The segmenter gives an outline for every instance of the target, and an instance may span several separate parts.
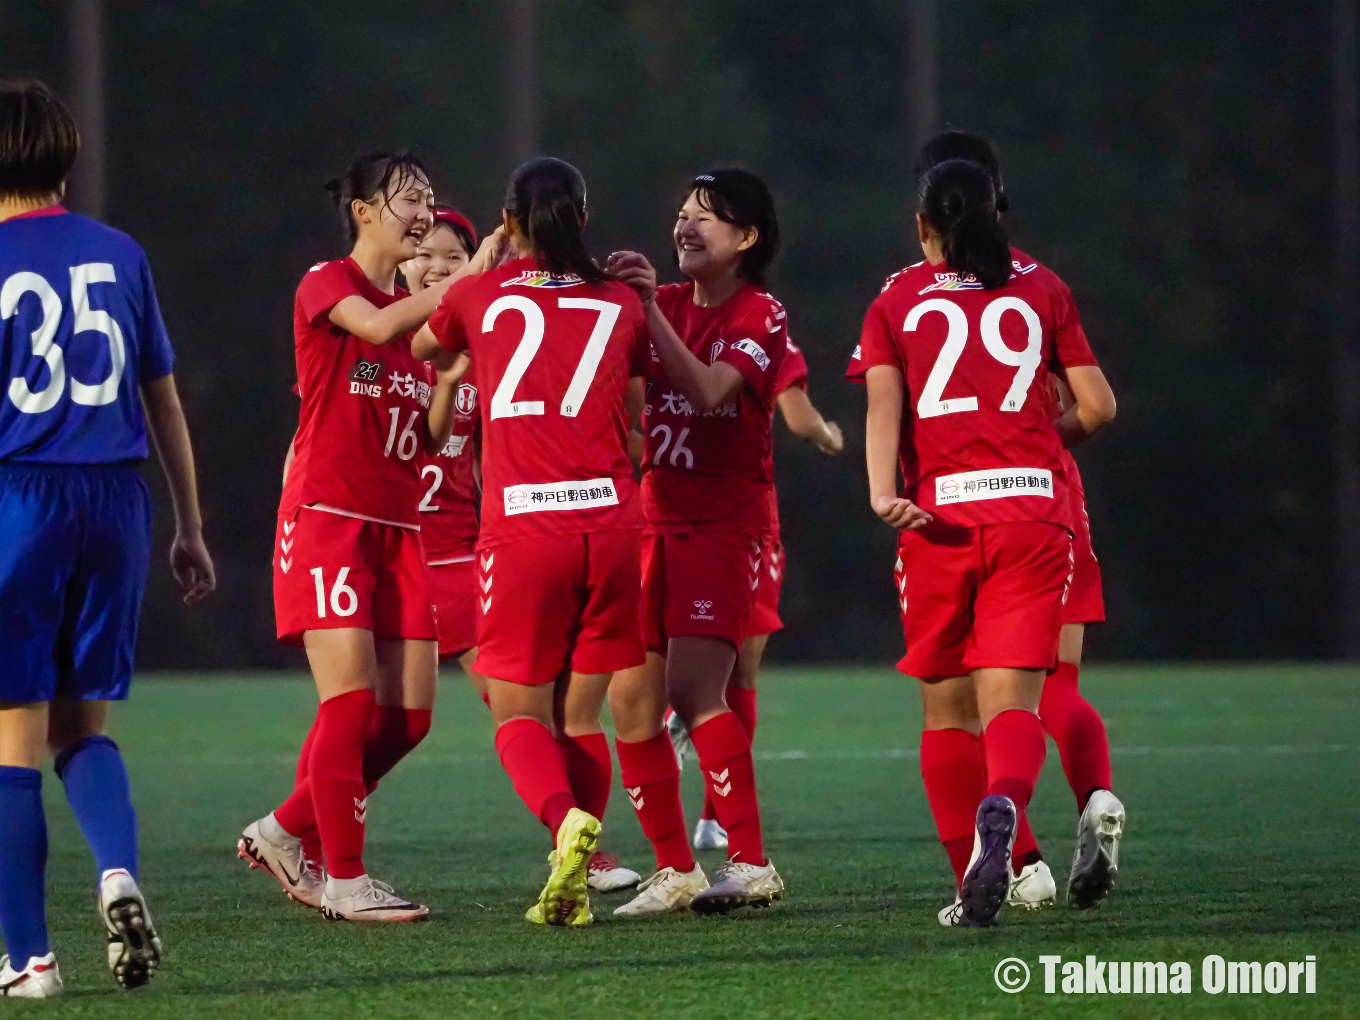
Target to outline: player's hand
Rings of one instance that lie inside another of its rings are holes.
[[[200,531],[178,531],[171,545],[170,554],[170,566],[176,581],[181,588],[183,601],[187,605],[194,605],[217,587],[214,566]]]
[[[468,265],[468,275],[475,275],[487,272],[509,260],[514,252],[506,253],[511,247],[503,224],[485,236]]]
[[[883,521],[898,530],[916,530],[925,526],[933,521],[933,516],[909,500],[899,497],[880,496],[872,500],[873,509]]]
[[[844,440],[842,431],[838,424],[828,421],[825,425],[824,434],[820,439],[813,441],[816,448],[826,455],[833,456],[838,455],[844,450]]]
[[[657,275],[654,268],[642,254],[629,251],[617,251],[610,254],[606,264],[606,271],[636,292],[645,305],[654,300],[657,288]]]

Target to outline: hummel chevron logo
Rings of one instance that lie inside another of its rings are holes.
[[[366,806],[367,798],[364,799],[354,798],[355,812],[355,818],[358,823],[364,824],[366,820]]]
[[[484,580],[480,580],[479,584],[483,593],[488,593],[494,581],[494,577],[488,575]]]
[[[901,572],[903,569],[903,562],[900,556],[896,558],[895,569],[897,572]]]
[[[493,596],[489,596],[483,600],[478,600],[483,613],[488,613],[492,602]]]
[[[626,788],[626,791],[635,810],[641,810],[645,804],[645,799],[642,795],[642,786],[634,788]]]
[[[905,577],[900,577],[898,580],[897,585],[899,589],[899,592],[904,593],[905,589]]]
[[[283,530],[285,535],[290,535],[296,526],[296,521],[290,522],[285,521],[283,524]]]
[[[289,570],[291,566],[291,558],[287,558],[281,557],[279,561],[280,569],[286,574]]]
[[[710,772],[710,777],[715,781],[712,785],[713,792],[719,796],[725,797],[728,796],[732,788],[732,783],[728,781],[730,773],[730,769],[725,769],[720,773]]]
[[[290,552],[295,540],[283,539],[280,544],[281,546],[282,552],[286,554]]]
[[[482,571],[488,571],[494,565],[494,553],[492,553],[480,560]]]

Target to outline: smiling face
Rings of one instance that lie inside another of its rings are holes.
[[[417,172],[394,177],[385,195],[379,192],[366,201],[356,199],[351,206],[360,238],[399,255],[399,261],[411,260],[416,254],[419,244],[433,223],[434,196],[429,182],[424,175]]]
[[[700,200],[700,193],[696,190],[689,195],[679,211],[673,234],[681,273],[692,278],[711,279],[726,273],[739,266],[741,254],[755,244],[759,232],[753,227],[740,227],[722,220]]]
[[[414,258],[403,264],[402,271],[413,294],[448,277],[469,261],[470,256],[454,230],[446,224],[436,222],[419,241]]]

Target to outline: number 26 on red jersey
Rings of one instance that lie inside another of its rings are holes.
[[[999,408],[1002,412],[1018,412],[1023,407],[1031,384],[1042,359],[1042,325],[1036,312],[1024,301],[1012,295],[995,299],[986,306],[980,318],[980,333],[985,349],[998,363],[1016,368],[1016,372]],[[959,305],[947,299],[934,298],[912,307],[903,326],[905,332],[916,332],[922,317],[933,312],[944,314],[948,324],[946,339],[923,389],[917,405],[917,417],[923,419],[949,414],[978,410],[978,398],[974,396],[943,398],[944,390],[969,340],[967,315]],[[1008,311],[1019,312],[1027,327],[1027,346],[1017,351],[1008,347],[1000,335],[1000,319]]]
[[[510,310],[518,311],[525,319],[525,331],[492,397],[490,408],[490,419],[545,414],[545,403],[541,400],[515,399],[515,393],[544,340],[545,320],[539,305],[525,296],[509,295],[497,299],[485,311],[482,326],[483,333],[490,333],[501,313]],[[597,312],[597,319],[560,406],[560,414],[565,417],[577,417],[593,381],[622,308],[620,304],[595,299],[562,297],[557,300],[559,309],[579,309]]]

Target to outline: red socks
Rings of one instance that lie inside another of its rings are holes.
[[[565,762],[571,793],[581,808],[598,819],[603,820],[611,792],[613,773],[613,765],[607,739],[603,733],[593,733],[575,737],[559,733],[557,740]]]
[[[495,744],[498,755],[517,792],[529,810],[545,824],[554,838],[567,814],[577,803],[573,796],[562,751],[551,732],[541,723],[533,719],[517,718],[504,723],[496,731]]]
[[[632,743],[616,740],[615,745],[619,761],[621,781],[637,814],[642,830],[654,847],[658,870],[670,867],[682,872],[692,871],[695,865],[689,842],[680,796],[680,769],[667,733],[663,730],[651,739]]]
[[[1043,765],[1046,754],[1046,735],[1037,715],[1023,710],[1008,710],[997,715],[986,728],[984,746],[989,786],[988,795],[1003,795],[1009,797],[1017,807],[1018,835],[1021,831],[1028,833],[1028,842],[1033,843],[1025,813]],[[1018,837],[1017,845],[1012,852],[1012,862],[1023,859]]]
[[[1057,670],[1046,678],[1040,703],[1039,714],[1044,726],[1057,744],[1064,772],[1077,801],[1079,811],[1083,810],[1091,792],[1097,789],[1110,789],[1112,780],[1108,738],[1104,724],[1099,714],[1079,692],[1079,666],[1061,662]]]
[[[766,864],[750,742],[745,730],[735,714],[728,711],[690,730],[705,782],[713,794],[719,822],[728,834],[730,859],[758,865]]]
[[[363,776],[364,751],[375,708],[373,692],[360,689],[322,701],[308,744],[307,780],[275,812],[275,817],[287,832],[305,833],[314,821],[319,830],[326,873],[340,879],[356,878],[365,873],[362,861],[367,792]]]
[[[725,699],[728,707],[737,718],[745,731],[749,741],[753,744],[758,719],[757,712],[757,690],[753,688],[730,687],[726,690]],[[705,783],[705,793],[701,817],[705,819],[716,819],[717,815],[710,787]]]
[[[986,791],[986,772],[981,741],[968,731],[957,729],[923,730],[920,745],[920,766],[927,797],[940,839],[946,850],[956,878],[956,885],[961,884],[973,847],[977,808]]]

